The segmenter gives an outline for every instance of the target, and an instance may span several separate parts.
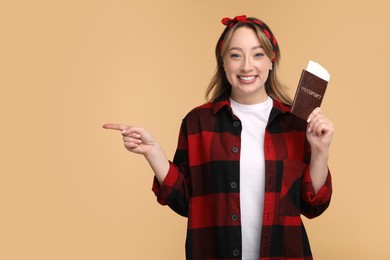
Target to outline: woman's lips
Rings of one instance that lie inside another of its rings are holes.
[[[257,76],[238,76],[238,79],[242,82],[247,83],[251,83],[255,81]]]

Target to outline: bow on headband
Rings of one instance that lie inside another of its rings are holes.
[[[224,25],[228,25],[230,28],[235,24],[239,22],[251,22],[251,21],[246,19],[248,18],[244,15],[240,16],[237,16],[233,19],[227,17],[222,19],[221,21]]]
[[[245,14],[240,16],[237,16],[232,19],[227,17],[222,19],[221,21],[222,23],[230,28],[234,26],[236,24],[242,22],[255,24],[257,27],[261,29],[270,41],[273,46],[274,52],[274,57],[272,61],[274,62],[276,59],[276,55],[275,51],[277,48],[277,43],[276,39],[271,33],[267,26],[260,21],[255,19],[252,19],[248,20]],[[222,48],[222,41],[220,44],[220,48]]]

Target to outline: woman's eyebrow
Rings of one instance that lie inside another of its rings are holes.
[[[228,50],[229,51],[235,50],[242,51],[242,48],[237,47],[233,47]],[[260,45],[258,46],[256,46],[252,47],[252,51],[253,50],[261,48],[261,49],[264,48]]]

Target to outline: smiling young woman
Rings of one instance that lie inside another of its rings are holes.
[[[223,59],[229,49],[228,47],[232,38],[235,33],[235,31],[243,27],[245,28],[252,29],[256,35],[264,52],[271,60],[273,69],[270,73],[265,84],[266,90],[269,96],[276,98],[286,104],[290,105],[292,101],[291,97],[286,92],[277,75],[278,67],[281,56],[280,55],[280,49],[275,37],[269,27],[263,22],[255,18],[248,18],[245,16],[238,16],[233,19],[225,18],[221,21],[226,26],[217,43],[215,49],[215,53],[217,64],[216,71],[206,91],[206,95],[205,96],[207,101],[212,101],[220,95],[224,91],[230,89],[230,84],[226,76]]]
[[[151,134],[143,128],[120,124],[105,124],[103,128],[121,130],[125,147],[131,152],[144,155],[154,172],[153,190],[159,203],[166,205],[179,214],[188,218],[188,225],[186,241],[186,258],[199,260],[210,259],[243,259],[247,260],[270,259],[312,259],[309,241],[300,215],[312,218],[320,215],[329,207],[332,190],[331,176],[327,165],[329,149],[334,131],[331,121],[324,116],[318,107],[312,112],[307,122],[290,113],[291,100],[285,92],[276,75],[280,56],[280,51],[275,37],[267,25],[258,19],[238,16],[233,19],[225,18],[221,22],[226,26],[216,45],[217,70],[206,92],[207,102],[191,110],[182,121],[177,148],[173,161],[168,160],[159,144]]]
[[[268,96],[265,87],[265,83],[268,79],[269,71],[272,70],[272,61],[266,54],[255,32],[251,28],[243,27],[236,30],[231,39],[228,45],[227,51],[223,57],[223,64],[226,76],[231,86],[231,98],[237,102],[243,104],[254,104],[264,102]]]

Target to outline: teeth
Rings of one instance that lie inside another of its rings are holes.
[[[254,76],[246,76],[248,77],[239,76],[239,78],[246,81],[252,80],[256,77]]]

